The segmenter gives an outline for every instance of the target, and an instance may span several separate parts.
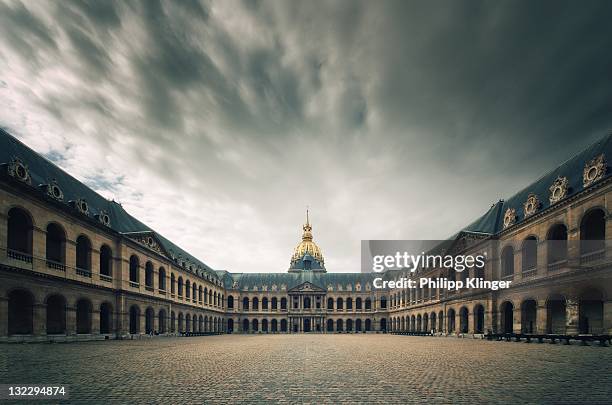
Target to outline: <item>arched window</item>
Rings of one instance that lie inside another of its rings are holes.
[[[32,261],[31,257],[32,253],[32,237],[33,225],[30,215],[24,210],[17,208],[13,208],[8,212],[7,233],[7,240],[8,256],[12,258],[28,262]]]
[[[177,284],[178,288],[178,296],[183,296],[183,279],[181,275],[180,277],[179,275]]]
[[[159,330],[158,332],[162,334],[166,333],[166,322],[167,322],[166,318],[166,314],[165,310],[161,309],[158,313],[158,320]]]
[[[56,268],[61,270],[65,270],[65,246],[66,238],[65,233],[62,227],[55,223],[51,223],[47,226],[46,235],[46,255],[47,267]]]
[[[160,267],[158,271],[158,289],[161,291],[166,291],[166,272],[164,268],[165,267]]]
[[[353,306],[353,302],[351,297],[350,297],[346,299],[346,309],[348,310],[352,310]]]
[[[100,251],[100,274],[107,277],[112,277],[112,252],[111,248],[107,245],[102,245]]]
[[[343,299],[340,297],[338,297],[336,301],[336,309],[339,310],[343,310]]]
[[[197,285],[194,281],[192,288],[192,298],[193,302],[196,302],[197,300]]]
[[[380,305],[381,309],[386,309],[387,307],[387,298],[384,296],[383,295],[380,299]]]
[[[231,294],[228,298],[227,305],[228,309],[233,309],[234,307],[234,298]]]
[[[176,290],[175,283],[175,277],[174,273],[171,273],[171,294],[175,294]]]
[[[252,308],[255,312],[256,311],[259,309],[259,299],[256,297],[255,296],[252,300]]]
[[[580,234],[581,244],[580,251],[581,255],[593,260],[603,257],[603,253],[605,248],[605,231],[606,223],[604,210],[599,209],[595,209],[590,211],[582,218],[580,226]]]
[[[512,246],[507,246],[502,250],[501,261],[501,271],[502,277],[508,277],[514,275],[514,252]],[[454,273],[454,271],[451,272]]]
[[[185,283],[185,295],[186,299],[188,299],[190,298],[191,290],[191,284],[190,280],[186,280]]]
[[[268,298],[266,297],[265,296],[262,300],[262,310],[268,310]]]
[[[249,309],[249,301],[248,297],[244,297],[243,299],[242,308],[244,311],[248,311]]]
[[[358,310],[358,311],[362,310],[362,299],[359,297],[357,297],[355,303],[356,310]]]
[[[277,310],[278,308],[278,301],[276,297],[272,297],[271,302],[271,309],[273,310]]]
[[[202,303],[203,299],[203,289],[202,285],[199,285],[198,288],[198,299],[199,303]]]
[[[139,260],[137,256],[133,254],[130,258],[129,269],[129,281],[133,283],[139,283]]]
[[[365,310],[368,311],[372,309],[372,302],[370,298],[366,298],[365,303]]]
[[[329,297],[331,298],[328,298],[327,303],[327,309],[329,310],[333,310],[334,302],[333,298]]]
[[[311,299],[308,297],[304,297],[303,300],[303,305],[304,309],[310,309],[311,307]]]
[[[80,235],[77,239],[76,244],[76,261],[77,273],[84,275],[91,274],[91,243],[88,237],[84,235]],[[81,272],[78,271],[81,270]]]
[[[286,310],[287,308],[287,299],[284,297],[282,297],[281,300],[281,310]]]
[[[152,290],[154,287],[153,282],[154,284],[154,270],[153,265],[149,260],[145,265],[145,285],[148,290]]]
[[[522,272],[528,272],[535,271],[537,266],[537,240],[534,236],[530,236],[525,239],[522,246]]]
[[[203,295],[204,305],[207,305],[208,303],[208,291],[207,287],[204,287]]]
[[[554,267],[559,264],[565,262],[567,259],[567,227],[563,224],[555,224],[549,230],[547,236],[547,261],[549,267]]]

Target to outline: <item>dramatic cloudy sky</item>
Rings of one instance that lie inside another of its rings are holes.
[[[151,1],[37,1],[17,2],[0,0],[0,125],[105,196],[120,201],[128,211],[217,269],[236,271],[286,271],[292,250],[300,238],[305,206],[310,205],[315,238],[323,250],[329,271],[359,271],[360,239],[445,238],[486,211],[492,203],[509,195],[612,129],[612,3],[608,1],[568,2],[524,1],[368,1],[181,1],[162,3]]]

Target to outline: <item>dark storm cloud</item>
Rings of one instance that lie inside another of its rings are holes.
[[[352,270],[358,260],[359,239],[438,238],[447,236],[485,211],[496,199],[506,197],[612,128],[612,52],[612,3],[603,0],[585,3],[550,1],[230,1],[130,1],[0,2],[0,92],[8,104],[0,116],[1,124],[36,144],[99,189],[120,200],[135,213],[212,264],[238,271],[250,271],[253,250],[267,258],[270,271],[283,270],[292,243],[298,237],[302,206],[311,204],[316,219],[315,232],[333,270]]]

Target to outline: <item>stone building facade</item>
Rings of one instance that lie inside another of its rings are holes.
[[[407,277],[454,277],[481,276],[489,280],[513,280],[512,287],[506,290],[472,290],[454,293],[439,289],[376,289],[372,283],[377,274],[327,272],[322,252],[313,240],[311,223],[307,217],[302,237],[291,258],[287,273],[236,273],[214,270],[130,215],[116,202],[108,201],[0,129],[0,341],[83,340],[132,337],[148,334],[168,335],[183,332],[240,333],[340,333],[402,331],[431,331],[442,334],[479,334],[487,330],[544,333],[612,333],[612,257],[605,238],[612,233],[610,214],[611,181],[605,159],[612,154],[612,136],[602,139],[506,201],[497,202],[487,213],[451,238],[454,255],[486,248],[488,260],[481,275],[476,268],[460,273],[439,269],[418,270]]]

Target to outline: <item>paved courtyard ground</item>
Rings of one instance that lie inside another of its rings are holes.
[[[378,335],[238,335],[180,338],[168,338],[64,344],[16,344],[0,345],[0,383],[62,383],[70,386],[71,402],[120,403],[174,403],[281,402],[319,403],[323,402],[448,403],[609,403],[612,393],[612,348],[570,346],[532,343],[496,342],[467,339]]]

